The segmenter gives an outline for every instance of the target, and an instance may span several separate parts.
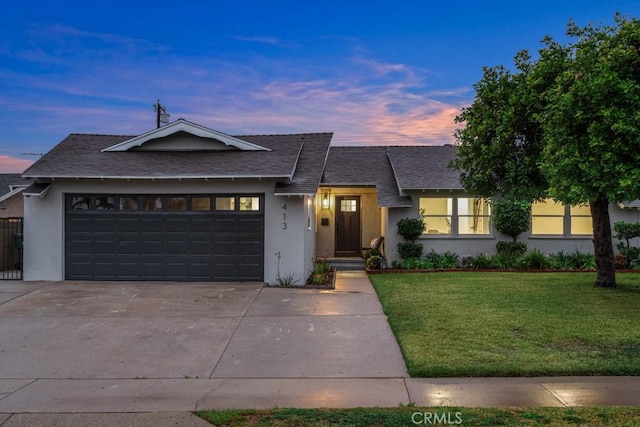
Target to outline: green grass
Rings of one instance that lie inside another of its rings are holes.
[[[607,289],[594,287],[595,273],[502,273],[456,272],[452,273],[430,273],[382,274],[370,276],[405,358],[410,375],[416,377],[584,375],[640,375],[640,273],[617,273],[618,289]]]
[[[633,426],[640,424],[640,407],[588,407],[566,408],[513,408],[507,409],[485,408],[453,408],[443,407],[433,408],[402,407],[398,408],[316,409],[229,410],[223,411],[200,411],[195,414],[215,425],[223,427],[264,426],[348,426],[381,426],[445,425],[445,422],[433,422],[436,415],[439,421],[445,420],[453,425],[493,426],[497,425],[508,426]],[[425,422],[425,412],[428,419],[431,423]]]

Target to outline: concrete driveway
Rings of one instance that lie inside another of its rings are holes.
[[[97,411],[121,410],[122,406],[102,407],[122,397],[142,396],[161,384],[162,394],[172,394],[176,410],[183,410],[179,396],[195,401],[223,385],[233,397],[234,383],[251,384],[251,392],[279,393],[283,379],[291,379],[292,388],[303,386],[306,379],[327,380],[326,385],[333,388],[332,379],[363,379],[363,387],[372,379],[388,379],[403,389],[404,385],[397,379],[407,377],[405,364],[377,298],[365,274],[361,272],[339,281],[335,291],[265,287],[260,283],[204,283],[66,282],[42,283],[0,282],[0,412],[39,411],[28,403],[56,401],[52,410],[78,411],[77,404],[90,393],[100,396],[89,409]],[[125,408],[132,411],[148,408],[136,400]],[[271,397],[261,405],[259,401],[253,406],[274,406]]]

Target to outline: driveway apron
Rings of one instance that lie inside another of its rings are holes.
[[[270,406],[300,396],[300,387],[315,386],[314,396],[326,389],[343,388],[353,379],[361,390],[372,390],[372,381],[380,381],[402,394],[406,392],[402,378],[408,377],[404,361],[373,288],[364,272],[339,272],[335,290],[265,287],[260,283],[183,283],[67,282],[41,283],[0,282],[0,395],[0,412],[97,411],[191,410],[199,406],[235,405]],[[258,400],[262,392],[266,397],[263,403]]]

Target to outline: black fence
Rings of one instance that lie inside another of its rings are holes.
[[[22,280],[23,262],[23,218],[0,218],[0,280]]]

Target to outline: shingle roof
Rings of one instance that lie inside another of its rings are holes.
[[[287,179],[293,176],[293,185],[283,191],[307,191],[315,193],[332,134],[328,133],[265,135],[237,136],[242,140],[260,145],[272,151],[174,151],[170,152],[150,151],[101,152],[101,150],[132,138],[128,136],[71,134],[33,165],[22,174],[27,177],[44,178],[78,177],[83,178],[173,178],[206,177],[216,178],[235,177],[270,177]],[[299,163],[311,163],[318,166],[304,169],[295,166]],[[304,149],[300,149],[304,141]]]
[[[22,174],[0,174],[0,197],[5,195],[11,191],[11,186],[27,186],[30,184],[31,180],[26,179],[22,178]]]
[[[395,207],[406,206],[412,206],[409,198],[401,196],[387,155],[387,147],[377,146],[364,146],[360,147],[331,147],[321,184],[337,186],[348,185],[376,186],[377,191],[378,205]]]
[[[459,179],[459,172],[448,167],[449,162],[455,158],[456,147],[449,145],[443,146],[397,146],[389,147],[388,153],[398,185],[401,191],[409,190],[436,189],[463,189]]]
[[[288,183],[281,182],[277,184],[275,194],[315,194],[320,183],[323,171],[328,154],[332,135],[331,133],[323,133],[321,134],[308,134],[302,136],[302,148],[297,162],[296,171],[292,181]]]

